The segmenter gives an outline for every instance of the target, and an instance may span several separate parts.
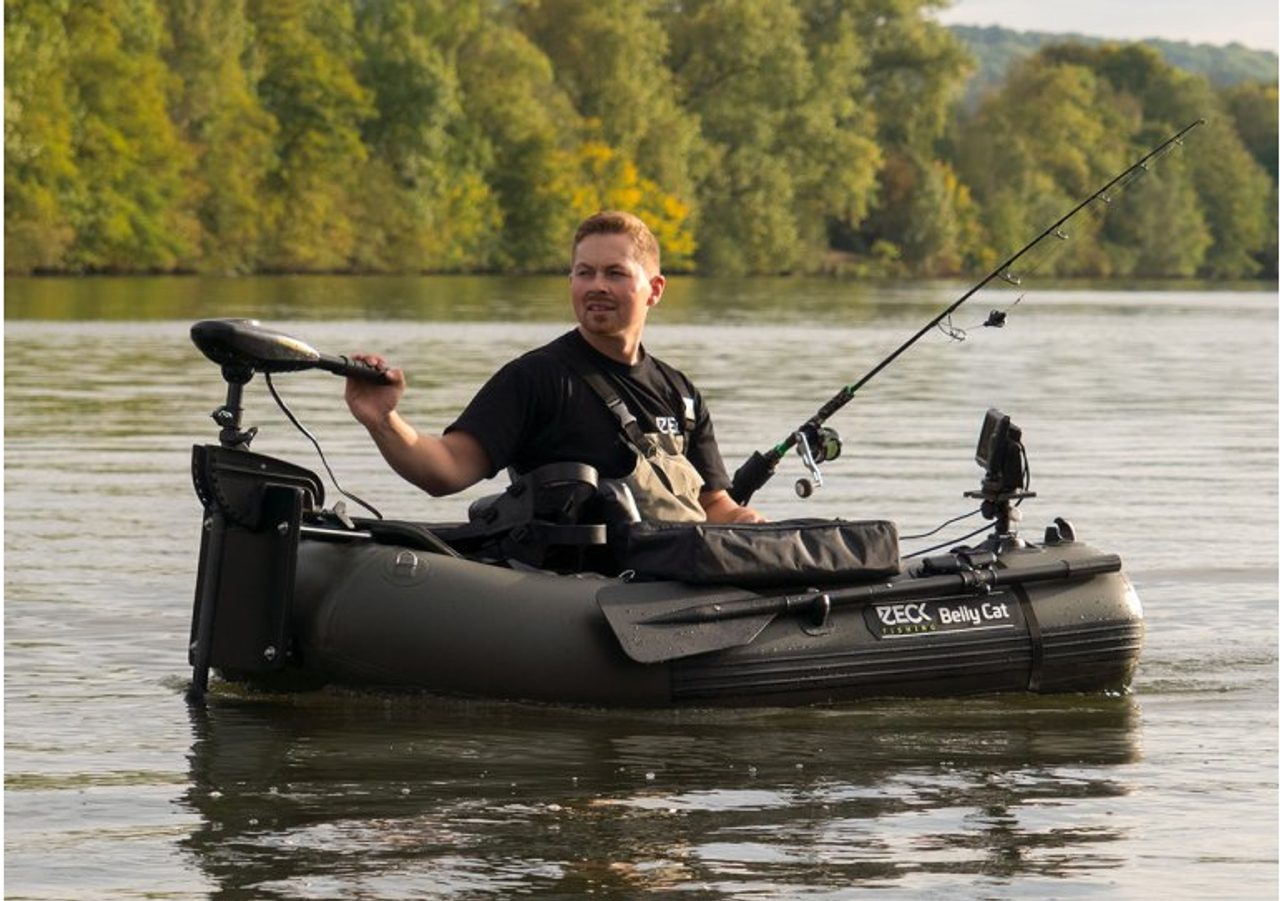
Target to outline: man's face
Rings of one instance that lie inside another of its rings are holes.
[[[582,239],[575,250],[570,276],[572,297],[575,314],[583,329],[594,335],[638,337],[650,307],[656,304],[661,296],[665,281],[661,275],[647,273],[634,256],[630,237],[624,234],[594,234]]]

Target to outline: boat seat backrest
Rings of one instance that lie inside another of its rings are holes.
[[[452,541],[461,538],[482,541],[481,547],[496,548],[500,557],[532,565],[571,570],[594,569],[606,563],[612,528],[641,521],[638,508],[628,486],[620,482],[600,478],[593,467],[580,463],[555,463],[521,474],[511,472],[512,483],[501,493],[477,499],[469,509],[469,522],[447,538]]]
[[[512,481],[503,492],[482,497],[471,504],[468,513],[470,523],[498,533],[535,521],[559,526],[593,525],[613,526],[641,521],[638,507],[628,486],[619,480],[601,479],[594,467],[579,463],[557,463],[543,466],[524,474],[510,473]]]

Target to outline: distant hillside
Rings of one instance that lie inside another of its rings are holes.
[[[1072,42],[1094,45],[1104,43],[1107,39],[1071,33],[1022,32],[998,27],[954,25],[949,29],[971,49],[979,66],[967,90],[967,97],[971,101],[1001,82],[1008,67],[1017,60],[1049,44]],[[1273,82],[1277,80],[1278,58],[1274,53],[1249,49],[1235,43],[1225,46],[1151,39],[1139,42],[1158,50],[1170,65],[1207,76],[1213,84],[1226,87],[1245,81]]]

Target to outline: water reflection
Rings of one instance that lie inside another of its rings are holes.
[[[5,320],[80,321],[193,320],[218,316],[251,316],[269,320],[327,320],[351,318],[366,322],[397,321],[569,322],[571,315],[566,277],[432,276],[291,276],[242,278],[162,277],[95,279],[69,278],[6,278]],[[762,313],[794,321],[837,319],[844,322],[869,322],[886,315],[915,317],[960,293],[952,284],[845,282],[823,278],[702,279],[673,276],[663,301],[660,322],[755,322]]]
[[[1140,715],[1129,698],[1021,698],[884,703],[839,709],[625,713],[503,704],[321,693],[283,702],[220,696],[205,711],[193,711],[189,786],[180,803],[200,815],[200,825],[183,844],[223,898],[297,898],[359,895],[453,897],[480,891],[624,895],[673,889],[739,897],[814,894],[857,886],[924,887],[939,878],[1052,876],[1113,867],[1107,844],[1126,837],[1123,825],[1109,819],[1110,801],[1127,793],[1121,765],[1139,760]]]

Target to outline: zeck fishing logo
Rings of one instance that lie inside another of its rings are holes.
[[[948,631],[1001,628],[1016,626],[1015,615],[1008,602],[997,598],[982,601],[925,601],[872,605],[866,609],[868,625],[878,637],[896,637]]]
[[[888,635],[897,635],[936,631],[937,627],[935,619],[929,612],[924,602],[887,605],[876,605],[874,609],[882,627],[881,634]]]

